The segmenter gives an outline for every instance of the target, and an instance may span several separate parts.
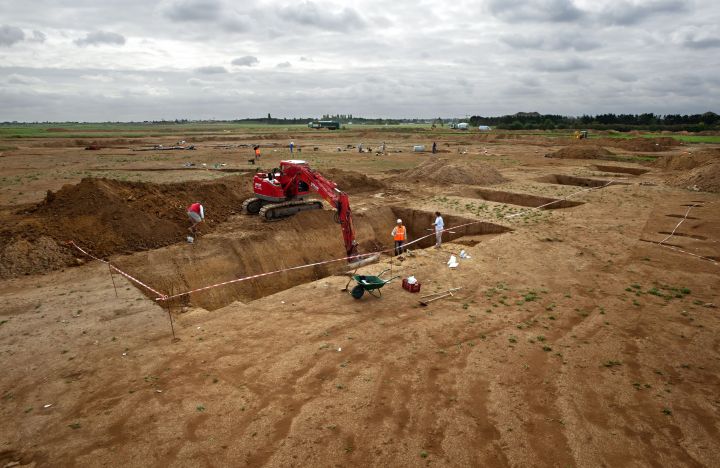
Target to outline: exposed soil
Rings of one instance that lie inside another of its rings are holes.
[[[263,135],[208,135],[209,144],[188,152],[130,152],[98,142],[104,149],[87,152],[62,138],[19,140],[0,159],[1,274],[39,273],[0,280],[0,352],[4,358],[0,388],[0,466],[369,466],[373,467],[562,466],[715,466],[720,458],[717,390],[720,386],[720,279],[719,264],[720,194],[688,191],[665,181],[714,166],[713,161],[668,173],[657,170],[605,187],[608,176],[594,179],[587,161],[543,158],[543,147],[578,146],[575,141],[514,134],[495,139],[441,130],[411,133],[367,128],[333,133],[263,129]],[[82,266],[56,242],[74,234],[109,255],[110,261],[164,292],[180,292],[245,275],[334,258],[345,251],[330,208],[271,223],[233,212],[250,189],[249,150],[219,143],[264,141],[263,168],[274,167],[291,156],[286,148],[290,132],[297,145],[318,150],[302,154],[320,172],[349,192],[361,252],[392,246],[394,218],[402,217],[412,239],[428,234],[435,210],[442,212],[447,227],[476,222],[447,235],[441,249],[419,249],[360,268],[358,274],[398,278],[381,288],[382,296],[354,300],[346,291],[345,265],[317,265],[198,292],[165,308],[102,263],[83,259]],[[184,243],[186,205],[199,196],[212,220],[195,244]],[[437,179],[434,156],[411,153],[412,144],[433,142],[451,150],[445,161],[451,172]],[[382,157],[335,150],[360,142],[375,147],[385,140],[391,153]],[[534,210],[539,201],[564,198],[581,187],[604,187],[574,195],[562,210]],[[216,171],[176,171],[187,162],[244,171],[229,178]],[[421,307],[418,296],[460,287],[451,295]],[[423,284],[419,295],[401,289],[400,280],[412,274]],[[472,185],[489,174],[503,184],[490,190]],[[142,145],[171,144],[179,138],[145,138]],[[101,167],[108,179],[82,179]],[[459,267],[448,268],[449,255],[458,255]],[[77,266],[39,275],[63,263]],[[693,154],[708,146],[687,145]]]
[[[668,179],[668,183],[678,187],[686,188],[693,191],[720,192],[720,160],[715,159],[680,175],[672,176]]]
[[[5,258],[16,258],[26,253],[36,259],[28,263],[13,262],[14,267],[0,270],[4,278],[8,273],[23,274],[37,272],[37,264],[45,264],[52,268],[64,267],[71,257],[69,252],[60,253],[66,242],[72,240],[100,256],[151,249],[181,241],[186,234],[189,223],[186,213],[186,206],[195,201],[201,201],[206,208],[206,221],[202,226],[202,231],[209,231],[235,213],[240,211],[242,201],[251,193],[248,177],[229,177],[215,182],[191,182],[172,184],[155,184],[139,182],[125,182],[109,179],[83,178],[79,184],[65,186],[57,192],[48,192],[44,201],[33,206],[22,209],[11,215],[13,223],[3,223],[0,238],[7,247],[2,251]],[[51,237],[60,245],[56,248],[48,248],[48,241]],[[23,263],[30,268],[26,271],[21,270]],[[41,238],[45,238],[44,242],[36,242]]]
[[[233,279],[310,263],[319,258],[342,258],[345,254],[339,225],[334,221],[332,209],[304,212],[279,222],[267,223],[256,217],[244,216],[231,220],[215,232],[202,238],[196,245],[181,244],[124,257],[119,263],[121,267],[167,294],[174,294]],[[347,262],[342,261],[239,283],[226,287],[201,292],[168,304],[172,306],[180,304],[198,306],[208,310],[214,310],[236,301],[249,302],[289,288],[348,270]],[[401,207],[389,207],[378,204],[372,208],[355,214],[354,221],[360,251],[364,253],[377,252],[392,248],[392,239],[389,233],[397,218],[402,218],[408,227],[408,241],[427,236],[434,217],[433,213]],[[481,235],[485,241],[511,228],[487,222],[474,224],[446,233],[445,238],[448,242],[469,237],[477,242]],[[446,214],[445,219],[448,224],[455,225],[468,224],[472,219]],[[412,250],[433,246],[435,241],[433,236],[413,245]]]
[[[613,181],[580,177],[558,174],[552,174],[536,179],[540,182],[554,184],[575,186],[584,187],[590,187],[599,188],[612,185],[621,185],[628,184],[625,182]]]
[[[494,167],[484,164],[475,163],[466,164],[445,158],[432,158],[420,164],[416,167],[405,172],[397,180],[409,182],[416,182],[438,184],[452,184],[475,185],[481,186],[497,184],[508,181]]]
[[[640,168],[634,167],[621,166],[607,165],[601,165],[595,164],[594,167],[601,171],[617,173],[623,174],[640,175],[644,174],[650,171],[649,169]]]
[[[23,238],[17,238],[4,245],[0,251],[0,279],[32,274],[42,274],[71,265],[84,263],[84,259],[76,259],[68,249],[60,245],[53,239],[47,236],[42,235],[30,241]]]
[[[553,153],[546,155],[546,157],[564,159],[606,159],[614,154],[601,146],[589,145],[571,145],[563,148]]]
[[[621,138],[604,138],[585,140],[581,140],[581,144],[587,144],[611,147],[634,152],[657,152],[668,151],[682,145],[682,142],[670,137],[646,138],[640,137],[627,139]]]
[[[384,184],[379,180],[358,172],[345,170],[337,168],[331,168],[320,171],[322,175],[336,183],[340,189],[349,193],[360,193],[370,191],[375,191],[383,188]]]
[[[142,182],[126,182],[109,179],[84,178],[77,184],[66,185],[56,193],[48,191],[45,201],[4,215],[14,220],[5,224],[0,233],[4,248],[0,254],[4,264],[0,269],[0,279],[19,275],[41,273],[75,264],[77,252],[66,247],[66,242],[72,240],[102,257],[116,254],[154,249],[184,241],[189,224],[186,213],[186,206],[195,201],[201,201],[205,208],[206,222],[200,225],[200,232],[206,235],[231,216],[240,213],[243,200],[251,195],[251,174],[218,179],[211,182],[188,182],[168,184],[157,184]],[[382,188],[382,183],[357,172],[334,169],[325,171],[327,176],[338,183],[341,188],[350,192],[362,192]]]
[[[542,207],[542,209],[558,209],[575,207],[584,204],[582,202],[543,197],[526,194],[492,190],[482,189],[478,189],[477,192],[481,199],[494,202],[511,204],[520,206],[535,207]]]
[[[686,152],[679,154],[667,155],[663,156],[652,163],[653,166],[669,171],[684,170],[692,169],[713,161],[720,161],[720,148],[710,148],[708,149],[702,149],[698,151]]]

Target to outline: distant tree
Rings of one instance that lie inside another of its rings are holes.
[[[547,118],[549,119],[545,119],[542,124],[542,129],[547,130],[551,130],[555,128],[555,124],[554,123],[551,119]]]
[[[513,130],[521,130],[525,128],[524,124],[520,121],[519,120],[515,120],[507,126],[508,129]]]

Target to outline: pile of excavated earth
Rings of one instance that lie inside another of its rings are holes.
[[[210,182],[188,182],[168,184],[159,184],[88,178],[75,185],[66,185],[56,192],[48,192],[44,201],[5,215],[13,218],[11,222],[3,223],[0,233],[3,247],[0,251],[0,278],[43,272],[64,267],[76,261],[65,243],[72,240],[101,256],[152,249],[178,242],[184,235],[188,226],[186,206],[193,201],[200,201],[214,208],[202,228],[207,231],[239,211],[243,199],[250,195],[250,184],[247,176],[233,176]]]
[[[587,140],[579,140],[579,144],[585,144],[596,145],[621,149],[626,151],[639,152],[659,152],[672,150],[674,148],[682,145],[682,142],[670,137],[646,138],[642,137],[625,139],[621,138],[602,138]]]
[[[716,148],[712,148],[693,152],[688,152],[677,155],[667,155],[660,158],[653,163],[654,166],[667,171],[686,171],[680,174],[671,175],[667,178],[667,182],[672,185],[689,189],[695,191],[720,192],[720,149]]]
[[[202,234],[210,232],[233,215],[240,213],[243,200],[251,195],[251,178],[246,175],[237,175],[214,180],[163,184],[119,181],[112,179],[83,178],[78,184],[64,186],[57,192],[48,192],[44,201],[3,215],[12,218],[12,222],[5,222],[0,230],[0,238],[3,246],[0,250],[0,279],[29,274],[44,273],[82,262],[76,251],[68,247],[67,242],[72,240],[100,257],[155,249],[182,241],[187,233],[188,222],[185,208],[192,202],[199,201],[212,209],[208,211],[206,221],[201,227]],[[350,192],[358,192],[381,189],[384,183],[360,173],[338,169],[328,169],[322,174],[337,183],[340,189]]]
[[[425,161],[416,167],[406,171],[399,176],[398,179],[407,182],[413,182],[439,184],[452,184],[475,185],[481,186],[498,184],[508,181],[496,169],[491,166],[477,163],[473,164],[462,164],[443,158]]]
[[[547,155],[545,157],[563,159],[610,159],[613,154],[608,150],[600,146],[592,145],[571,145],[563,148],[553,153]]]

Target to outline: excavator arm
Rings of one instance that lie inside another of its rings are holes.
[[[349,196],[344,192],[338,189],[336,184],[328,180],[318,173],[305,166],[295,166],[299,169],[295,178],[305,183],[309,186],[310,190],[316,193],[333,206],[336,210],[336,220],[341,226],[346,252],[348,256],[354,256],[358,253],[349,200]]]

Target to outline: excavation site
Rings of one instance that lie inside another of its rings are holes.
[[[336,259],[345,257],[339,225],[334,219],[333,210],[325,209],[300,213],[292,218],[278,221],[268,226],[262,220],[239,217],[231,220],[216,231],[203,237],[201,244],[182,244],[135,254],[121,259],[117,263],[124,270],[133,271],[141,281],[151,283],[161,291],[172,295],[214,284],[263,273],[278,271],[315,262],[320,258]],[[283,272],[272,276],[262,277],[200,292],[166,303],[170,308],[179,304],[197,306],[212,311],[236,301],[247,302],[299,285],[354,269],[344,260]],[[434,215],[428,212],[405,208],[371,206],[356,214],[354,220],[360,253],[367,254],[377,252],[384,258],[392,257],[393,242],[389,232],[398,217],[415,228],[408,229],[408,242],[424,238],[409,247],[411,251],[431,247],[435,242],[434,235],[429,238],[427,226],[431,226]],[[511,230],[504,226],[488,222],[478,223],[474,220],[457,216],[446,216],[447,222],[456,225],[470,224],[447,233],[446,240],[463,244],[477,243]],[[305,246],[298,250],[298,244]]]
[[[80,139],[58,129],[42,137],[14,137],[0,153],[0,287],[0,345],[4,366],[0,390],[0,467],[86,466],[714,466],[720,454],[715,395],[720,382],[720,275],[719,144],[695,143],[668,137],[617,139],[615,133],[590,134],[591,144],[571,133],[355,125],[333,130],[303,126],[227,126],[215,122],[180,136],[176,127],[129,137],[125,126]],[[588,164],[594,154],[613,162]]]
[[[556,174],[553,174],[536,179],[537,181],[550,184],[584,187],[601,188],[610,185],[620,185],[627,184],[627,182],[604,180]]]
[[[477,192],[481,199],[489,201],[528,207],[546,209],[559,209],[575,207],[583,204],[583,202],[544,197],[526,194],[500,191],[483,189],[478,189]]]

